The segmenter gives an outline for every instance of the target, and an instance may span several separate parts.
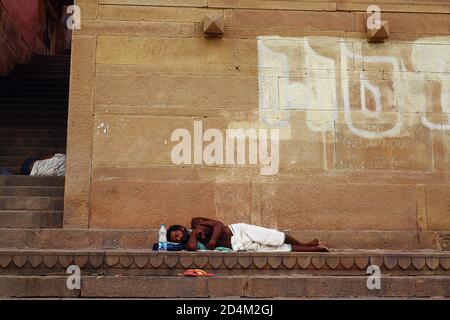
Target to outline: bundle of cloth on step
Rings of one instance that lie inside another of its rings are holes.
[[[44,160],[39,160],[35,161],[32,169],[30,175],[33,176],[65,176],[66,166],[66,154],[55,154],[52,158]]]
[[[231,238],[231,244],[233,251],[246,251],[269,252],[288,252],[292,251],[291,245],[285,243],[285,233],[275,230],[253,225],[242,223],[228,225],[233,235]]]

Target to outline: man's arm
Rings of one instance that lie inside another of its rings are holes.
[[[186,243],[185,248],[188,251],[197,251],[197,235],[195,230],[192,230],[192,231],[189,238],[188,242]]]
[[[193,230],[198,225],[208,226],[213,228],[213,231],[210,240],[207,244],[205,244],[207,248],[211,250],[215,249],[217,241],[218,241],[222,233],[223,229],[223,223],[217,220],[210,219],[197,217],[192,220],[192,226]]]

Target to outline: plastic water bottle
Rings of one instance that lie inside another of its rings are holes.
[[[158,251],[166,252],[167,250],[167,232],[164,224],[161,224],[161,226],[159,232],[159,238]]]

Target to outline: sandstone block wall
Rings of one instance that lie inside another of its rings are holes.
[[[194,215],[220,219],[227,223],[244,222],[291,230],[342,230],[427,231],[450,230],[450,5],[443,1],[383,0],[377,2],[382,10],[382,20],[389,20],[391,36],[385,44],[369,44],[366,40],[366,8],[373,1],[172,0],[76,0],[82,11],[82,26],[74,35],[68,142],[68,172],[66,184],[65,228],[157,228],[161,222],[187,224]],[[174,130],[184,128],[193,133],[195,121],[202,121],[203,129],[252,128],[280,129],[280,161],[278,174],[262,176],[258,165],[190,164],[175,165],[170,156],[176,143],[170,140]],[[203,38],[203,16],[210,13],[222,13],[225,17],[225,33],[222,39]]]

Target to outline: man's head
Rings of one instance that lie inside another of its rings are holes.
[[[179,225],[172,225],[167,231],[167,239],[170,243],[171,242],[186,244],[189,239],[189,234],[188,230],[184,227]]]

